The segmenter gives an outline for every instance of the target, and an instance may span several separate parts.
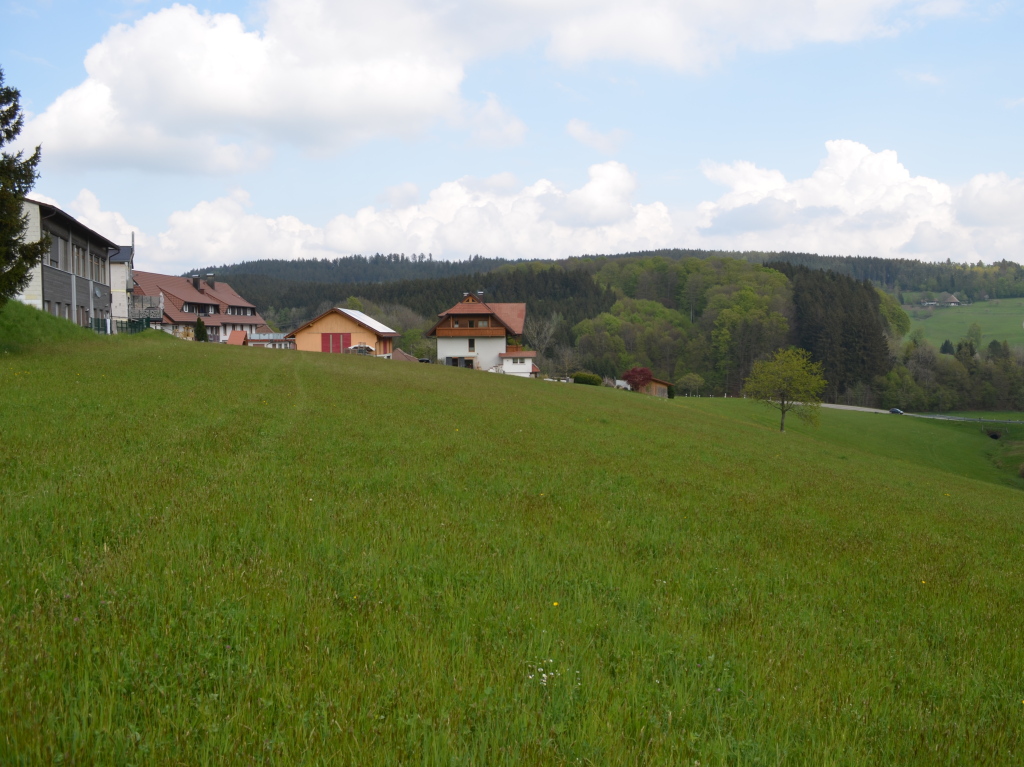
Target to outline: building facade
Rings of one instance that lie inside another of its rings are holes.
[[[206,328],[209,341],[226,343],[232,331],[243,331],[250,335],[255,334],[258,328],[265,325],[265,321],[258,313],[255,306],[242,297],[227,283],[216,281],[211,274],[204,281],[196,275],[189,278],[137,271],[133,271],[134,288],[128,313],[151,311],[143,304],[159,302],[160,312],[159,320],[151,319],[151,326],[186,340],[194,340],[197,321],[201,318]]]
[[[401,334],[360,311],[342,308],[332,308],[284,337],[293,341],[297,350],[310,352],[362,354],[386,358],[391,358],[393,340]]]
[[[40,263],[30,272],[30,281],[17,300],[85,327],[101,324],[105,330],[111,315],[111,284],[110,257],[121,250],[117,245],[53,205],[32,200],[24,200],[22,208],[28,222],[25,240],[33,243],[48,236],[51,246]]]

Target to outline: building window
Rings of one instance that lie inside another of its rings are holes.
[[[488,320],[485,318],[477,321],[478,323],[478,327],[480,327],[484,328],[488,327]]]
[[[458,328],[460,327],[458,319],[453,319],[452,323],[452,327],[454,328]]]
[[[475,352],[475,339],[469,339],[468,342],[468,351],[471,352]]]

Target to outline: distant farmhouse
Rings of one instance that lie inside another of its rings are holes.
[[[50,250],[32,271],[28,285],[16,298],[24,303],[82,326],[93,327],[109,332],[109,322],[112,317],[111,294],[111,259],[120,254],[121,248],[110,240],[82,224],[68,214],[53,205],[32,200],[23,200],[22,210],[28,221],[25,242],[35,242],[49,235]]]
[[[526,313],[526,303],[485,303],[482,293],[466,293],[460,302],[439,315],[439,320],[428,332],[428,336],[437,338],[437,357],[447,365],[502,373],[524,377],[536,377],[540,370],[534,363],[536,352],[523,350],[519,342],[523,332]]]
[[[293,341],[298,350],[314,352],[360,354],[391,359],[392,353],[392,343],[400,334],[361,311],[343,308],[333,308],[287,334],[286,338]]]

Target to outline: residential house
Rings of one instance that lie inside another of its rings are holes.
[[[207,329],[209,341],[226,343],[232,331],[244,331],[251,335],[266,322],[257,312],[255,306],[242,297],[227,283],[215,281],[212,274],[202,281],[197,274],[189,278],[134,271],[134,301],[160,299],[162,308],[159,319],[151,321],[151,326],[184,339],[193,339],[197,320],[201,318]]]
[[[120,251],[119,246],[53,205],[28,199],[22,201],[22,211],[27,220],[26,242],[36,242],[48,235],[51,247],[38,265],[31,270],[29,283],[17,299],[46,312],[83,326],[106,330],[111,314],[110,256]]]
[[[428,331],[428,336],[437,338],[437,358],[447,365],[503,373],[525,377],[535,375],[532,354],[523,351],[517,342],[522,335],[526,312],[526,303],[486,303],[481,293],[465,293],[462,301],[440,314],[438,322]]]
[[[401,335],[361,311],[344,308],[332,308],[288,334],[284,338],[292,340],[299,351],[334,353],[352,353],[391,359],[393,339]]]

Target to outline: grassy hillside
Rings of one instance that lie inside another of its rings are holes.
[[[67,340],[0,357],[0,763],[279,764],[1018,764],[1024,735],[1024,673],[1021,491],[986,460],[987,442],[974,427],[842,411],[824,411],[819,431],[797,424],[783,436],[770,412],[744,400],[656,400],[608,389],[543,383],[458,369],[357,358],[192,344],[148,333],[134,337]]]
[[[1007,340],[1011,346],[1024,347],[1024,298],[1009,298],[980,302],[959,307],[937,307],[930,311],[918,308],[910,310],[912,329],[922,329],[927,339],[938,348],[946,338],[955,343],[966,335],[971,324],[977,322],[982,328],[982,345],[986,346],[993,340]]]

